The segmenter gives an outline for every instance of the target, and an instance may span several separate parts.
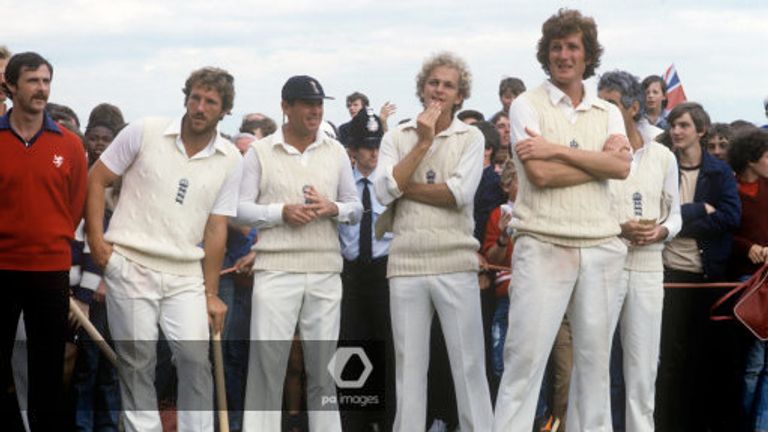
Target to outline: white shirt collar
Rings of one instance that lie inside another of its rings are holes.
[[[227,146],[231,145],[228,141],[221,136],[217,125],[217,127],[214,136],[204,149],[193,156],[192,159],[199,158],[203,158],[211,156],[217,151],[226,154],[227,152]],[[186,151],[181,136],[181,128],[184,117],[183,115],[170,123],[163,134],[166,136],[175,136],[175,139],[177,147],[182,153],[186,155]]]
[[[651,124],[645,117],[636,122],[636,127],[638,131],[641,135],[643,140],[644,145],[650,142],[655,140],[658,136],[664,132],[662,129],[655,126]]]
[[[600,99],[598,98],[596,90],[591,86],[585,85],[582,80],[582,84],[584,91],[584,96],[580,104],[573,108],[576,110],[587,110],[593,106],[600,108],[604,107]],[[572,107],[572,101],[567,95],[548,79],[544,81],[544,87],[548,94],[550,101],[555,107],[561,103]]]
[[[284,133],[283,135],[282,127],[278,127],[274,134],[272,145],[274,146],[279,145],[283,147],[287,152],[292,153],[299,153],[299,151],[293,146],[285,142]],[[318,129],[315,139],[307,148],[305,151],[311,150],[312,149],[323,144],[328,140],[333,140],[329,137],[320,129]]]

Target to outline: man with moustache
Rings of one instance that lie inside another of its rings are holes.
[[[50,90],[53,68],[49,62],[37,53],[27,52],[14,55],[7,64],[3,89],[13,102],[13,108],[0,119],[0,260],[0,284],[6,289],[0,311],[3,335],[0,356],[0,382],[6,387],[17,324],[22,311],[27,336],[29,383],[27,410],[32,431],[56,430],[63,415],[62,380],[65,340],[67,331],[69,274],[71,263],[70,243],[81,217],[85,196],[87,169],[85,153],[78,137],[54,122],[45,110]],[[0,421],[3,425],[13,414],[4,405]]]
[[[94,165],[90,173],[86,220],[87,237],[94,262],[103,268],[107,292],[108,323],[121,361],[119,370],[121,395],[127,431],[161,431],[154,384],[156,348],[159,326],[169,341],[178,371],[178,430],[213,431],[213,387],[208,352],[209,324],[216,333],[222,328],[226,307],[218,296],[218,284],[225,243],[228,216],[235,216],[242,161],[237,149],[219,135],[217,124],[232,109],[234,97],[234,78],[224,70],[208,67],[194,71],[187,80],[184,89],[186,114],[178,119],[146,118],[123,129]],[[121,195],[107,231],[103,231],[105,189],[120,177],[122,181]]]
[[[630,169],[629,146],[621,114],[615,106],[598,98],[596,93],[582,81],[592,76],[599,65],[602,52],[594,20],[575,10],[561,9],[544,23],[536,57],[549,77],[543,84],[519,96],[510,107],[511,141],[519,179],[519,192],[511,224],[517,230],[510,290],[509,330],[505,344],[504,371],[497,400],[494,431],[523,431],[532,428],[538,394],[550,350],[566,311],[572,331],[574,368],[571,383],[567,425],[583,432],[611,430],[610,413],[605,402],[609,389],[608,371],[611,336],[610,320],[615,296],[611,293],[619,283],[627,248],[618,238],[620,228],[612,209],[608,179],[626,179]],[[572,426],[570,417],[578,411],[581,427]]]
[[[455,388],[461,431],[488,431],[491,427],[492,412],[486,375],[478,279],[478,242],[473,236],[473,196],[481,178],[484,144],[482,132],[453,117],[471,93],[471,75],[465,61],[450,53],[440,53],[425,60],[416,80],[416,92],[425,109],[416,119],[400,126],[383,136],[379,164],[380,174],[374,181],[377,198],[393,212],[393,234],[387,272],[390,283],[390,307],[396,359],[397,408],[394,431],[423,431],[426,422],[427,372],[429,363],[430,331],[434,311],[438,313],[447,345]]]
[[[343,265],[337,230],[337,223],[358,223],[362,211],[347,153],[340,143],[329,137],[320,129],[323,119],[323,101],[328,98],[319,82],[311,76],[293,76],[283,85],[281,107],[287,122],[273,134],[252,144],[245,157],[238,210],[238,222],[259,228],[259,239],[252,249],[256,251],[251,326],[251,343],[243,430],[264,431],[279,431],[281,427],[282,392],[289,351],[297,322],[302,340],[307,378],[307,398],[310,431],[341,431],[333,377],[327,369],[339,335],[342,286],[340,275]]]

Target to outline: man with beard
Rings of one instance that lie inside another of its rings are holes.
[[[222,328],[226,307],[218,296],[218,283],[226,238],[227,216],[235,216],[242,161],[237,149],[219,135],[217,125],[233,106],[234,93],[233,76],[218,68],[204,68],[191,73],[184,87],[186,114],[180,119],[147,118],[125,128],[95,163],[90,174],[86,220],[87,237],[94,262],[104,269],[108,321],[120,360],[120,387],[127,431],[160,431],[154,380],[158,324],[169,341],[178,369],[178,422],[180,430],[213,431],[212,399],[213,391],[208,349],[209,323],[216,333]],[[103,231],[105,188],[122,176],[121,195],[107,231]]]
[[[27,336],[29,375],[28,408],[31,431],[59,430],[63,403],[61,390],[65,341],[67,329],[69,274],[71,255],[70,243],[81,217],[85,194],[87,168],[83,147],[77,136],[56,124],[45,110],[49,94],[53,69],[50,63],[37,53],[26,52],[13,56],[8,63],[3,91],[13,100],[13,108],[0,119],[0,260],[0,285],[6,288],[0,312],[3,334],[0,349],[0,380],[4,385],[9,375],[10,361],[19,315],[23,310]],[[0,424],[5,424],[11,413],[3,411],[0,417]]]

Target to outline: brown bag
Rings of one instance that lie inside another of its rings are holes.
[[[735,319],[729,315],[716,315],[714,311],[735,294],[742,293],[733,309],[733,315],[762,342],[768,340],[768,263],[766,263],[747,280],[734,288],[715,302],[710,309],[710,320],[717,321]]]

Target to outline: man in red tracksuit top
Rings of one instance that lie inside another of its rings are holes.
[[[61,394],[65,336],[67,331],[69,270],[71,263],[70,241],[80,220],[86,194],[87,164],[83,145],[77,136],[55,123],[45,111],[53,70],[49,62],[36,53],[23,53],[12,56],[6,68],[3,89],[13,102],[13,108],[0,119],[0,289],[4,295],[0,306],[0,384],[7,389],[12,348],[19,315],[23,311],[28,342],[29,388],[28,409],[31,431],[56,431],[64,414]],[[0,424],[6,425],[14,415],[5,405],[0,412]]]

